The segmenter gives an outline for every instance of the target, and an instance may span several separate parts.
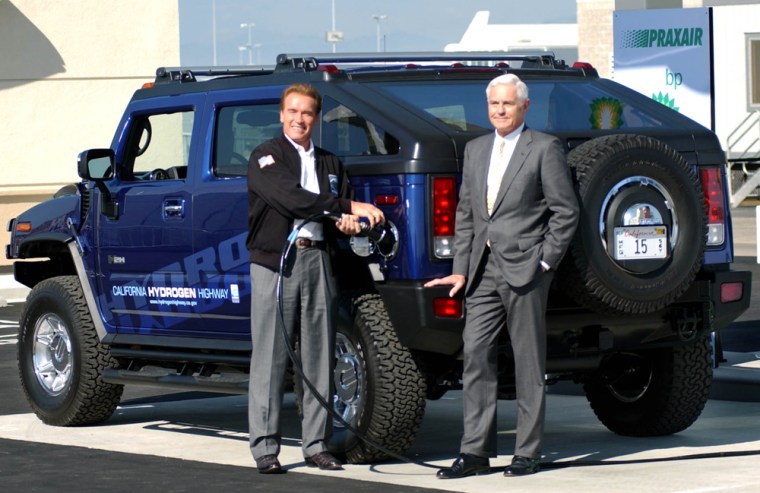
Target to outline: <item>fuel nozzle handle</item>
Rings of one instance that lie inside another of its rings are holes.
[[[376,244],[379,251],[382,255],[386,257],[392,253],[397,240],[389,223],[379,223],[372,227],[366,222],[360,222],[360,234],[366,236]],[[329,218],[339,222],[340,217],[330,214]]]

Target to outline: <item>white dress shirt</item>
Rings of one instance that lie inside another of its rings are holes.
[[[314,193],[318,194],[320,190],[318,177],[316,171],[316,166],[314,150],[314,144],[310,140],[310,146],[308,150],[296,143],[286,135],[285,136],[295,147],[300,157],[301,163],[301,172],[300,183],[303,188]],[[321,223],[313,221],[302,227],[298,235],[299,238],[307,238],[316,241],[320,241],[324,240],[323,227]],[[294,222],[294,229],[301,225],[305,220],[297,218]]]
[[[524,128],[524,123],[503,138],[496,132],[488,170],[487,181],[487,208],[489,215],[492,213],[496,200],[502,179],[506,170],[520,135]]]

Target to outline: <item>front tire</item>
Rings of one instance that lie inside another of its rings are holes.
[[[708,398],[712,379],[712,365],[710,341],[705,337],[693,343],[673,348],[666,348],[637,353],[617,353],[604,360],[599,370],[585,381],[584,388],[588,400],[597,417],[610,430],[620,435],[641,437],[662,436],[677,433],[689,427],[700,415]]]
[[[124,386],[106,383],[102,379],[102,373],[105,368],[116,366],[116,362],[100,343],[77,276],[62,276],[45,280],[36,285],[29,294],[20,320],[17,359],[22,386],[27,399],[36,415],[46,424],[58,426],[88,425],[102,422],[110,417],[120,401]]]

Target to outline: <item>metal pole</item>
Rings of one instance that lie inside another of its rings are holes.
[[[336,30],[336,13],[335,0],[332,0],[332,32],[334,33]],[[332,43],[332,52],[336,54],[336,44],[337,44],[334,40]]]
[[[376,14],[371,17],[376,20],[377,26],[376,25],[377,47],[377,52],[381,52],[381,21],[387,19],[387,15],[381,14]]]
[[[247,42],[246,46],[248,50],[248,65],[252,65],[253,63],[252,57],[253,53],[252,36],[252,28],[255,27],[255,23],[250,22],[246,23],[241,23],[240,26],[242,28],[247,28],[248,32]]]
[[[215,66],[217,65],[217,57],[216,34],[216,0],[212,0],[212,46],[213,50],[212,61],[212,65]]]

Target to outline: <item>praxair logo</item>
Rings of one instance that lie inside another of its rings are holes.
[[[622,48],[640,48],[663,47],[678,47],[703,46],[703,28],[695,28],[644,29],[630,30],[623,33],[621,44]]]

